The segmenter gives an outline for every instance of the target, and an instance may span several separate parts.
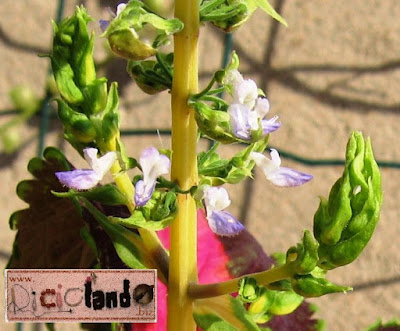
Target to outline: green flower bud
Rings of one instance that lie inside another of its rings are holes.
[[[296,309],[297,309],[303,301],[304,297],[292,291],[269,291],[275,294],[274,299],[269,309],[268,308],[268,313],[274,315],[284,315],[292,313]]]
[[[260,293],[260,288],[257,284],[257,282],[254,278],[248,277],[247,277],[240,280],[239,285],[239,290],[238,292],[241,299],[245,302],[252,302],[258,298]]]
[[[358,257],[370,239],[378,221],[382,200],[381,180],[379,169],[374,159],[370,139],[364,140],[361,133],[354,132],[347,145],[345,169],[343,175],[332,187],[328,200],[321,198],[320,205],[314,217],[314,234],[320,245],[318,250],[319,258],[319,266],[327,270],[350,263]]]
[[[214,140],[226,144],[232,143],[238,141],[236,137],[232,135],[230,128],[229,121],[230,117],[228,113],[212,109],[205,104],[200,102],[196,102],[193,106],[195,110],[195,118],[198,126],[202,133]]]
[[[182,22],[177,19],[165,19],[151,12],[147,11],[143,3],[137,0],[133,0],[128,3],[122,11],[118,13],[117,17],[112,20],[105,31],[104,36],[107,37],[111,48],[117,55],[130,60],[143,60],[156,54],[157,48],[169,42],[168,36],[182,30],[183,26]]]
[[[318,244],[313,238],[311,233],[307,230],[305,232],[301,243],[300,243],[295,247],[291,247],[287,252],[287,256],[286,261],[291,263],[293,265],[293,269],[296,274],[307,274],[314,270],[317,264],[318,260]]]
[[[117,31],[113,33],[108,36],[108,41],[113,52],[117,55],[123,58],[130,60],[143,60],[156,54],[157,50],[149,45],[141,41],[136,33],[130,29],[126,29],[128,30]]]
[[[274,291],[267,290],[264,286],[259,290],[259,294],[257,298],[249,305],[248,310],[249,314],[251,314],[253,318],[257,320],[259,318],[263,317],[269,310],[274,300],[275,294],[274,296]]]
[[[274,315],[284,315],[292,313],[301,304],[303,300],[302,296],[297,294],[291,290],[285,291],[276,291],[267,289],[263,287],[259,292],[258,298],[252,302],[249,306],[248,311],[252,316],[257,323],[261,323],[261,321],[267,321]]]
[[[90,120],[85,114],[79,113],[73,110],[62,100],[58,99],[57,101],[58,105],[58,115],[61,121],[65,128],[66,132],[71,134],[76,140],[83,143],[87,143],[91,142],[95,139],[97,134],[95,128],[93,124]]]

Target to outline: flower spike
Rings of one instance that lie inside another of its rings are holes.
[[[207,218],[208,223],[212,231],[218,235],[223,236],[232,236],[236,235],[244,229],[244,226],[231,214],[223,210],[229,206],[231,202],[227,192],[224,188],[220,187],[212,187],[206,186],[204,189],[204,199],[206,208]]]
[[[161,175],[168,174],[170,169],[170,161],[168,157],[159,153],[158,149],[151,147],[144,150],[141,155],[139,162],[142,168],[143,174],[143,180],[139,180],[136,184],[135,189],[135,201],[136,205],[140,207],[145,205],[151,197],[154,191],[157,179]]]
[[[104,176],[109,170],[113,164],[117,160],[117,156],[115,152],[109,152],[99,158],[97,156],[98,150],[95,148],[85,148],[83,152],[85,160],[87,161],[91,168],[92,169],[78,169],[70,171],[60,172],[56,172],[55,174],[59,181],[64,185],[70,188],[78,190],[86,190],[90,189],[94,187],[101,181]]]
[[[250,153],[250,157],[262,170],[267,179],[277,186],[286,187],[299,186],[311,180],[313,176],[308,174],[297,171],[290,168],[280,166],[281,160],[278,151],[272,148],[270,154],[271,160],[260,153],[254,152]]]

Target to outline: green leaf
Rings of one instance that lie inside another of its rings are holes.
[[[287,27],[288,25],[284,18],[281,17],[269,3],[267,0],[250,0],[257,4],[258,8],[259,7],[269,15]]]
[[[227,295],[212,298],[195,300],[194,305],[194,311],[193,315],[197,325],[205,331],[215,331],[219,330],[234,331],[258,331],[260,330],[246,310],[240,300]]]
[[[111,184],[108,184],[103,186],[93,188],[89,191],[78,191],[70,190],[67,192],[53,192],[54,195],[58,197],[82,197],[90,200],[94,200],[103,204],[108,205],[127,205],[127,198],[121,193],[117,187]]]
[[[383,323],[381,319],[377,319],[379,320],[372,325],[368,327],[365,331],[400,331],[400,322],[398,319],[394,319],[386,323]]]
[[[86,199],[82,198],[85,206],[101,226],[108,235],[112,241],[115,249],[120,259],[129,267],[133,269],[146,269],[145,263],[147,262],[142,254],[145,250],[142,243],[142,239],[136,233],[132,232],[120,225],[111,223],[105,215],[103,214]]]

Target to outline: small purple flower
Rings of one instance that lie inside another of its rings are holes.
[[[137,206],[144,206],[150,199],[154,191],[157,179],[160,175],[168,174],[170,169],[170,161],[168,157],[159,153],[158,149],[151,147],[144,150],[141,155],[139,162],[142,168],[143,176],[143,180],[139,180],[136,184],[135,189],[135,202]]]
[[[111,11],[111,16],[114,18],[119,16],[122,11],[124,10],[127,5],[126,3],[119,3],[121,4],[117,5],[116,13],[112,12],[113,11],[109,8],[110,13]],[[108,20],[100,20],[99,22],[100,28],[104,33],[106,29],[107,29],[110,23],[110,21]]]
[[[94,187],[101,181],[104,176],[109,170],[115,161],[116,161],[117,157],[115,152],[109,152],[99,158],[97,156],[98,150],[95,148],[85,148],[83,152],[85,159],[88,163],[92,169],[78,169],[70,171],[60,172],[56,172],[55,174],[59,181],[66,186],[73,189],[80,190],[86,190],[90,189]]]
[[[207,220],[210,227],[212,231],[218,235],[223,236],[233,236],[237,234],[245,228],[232,214],[223,210],[229,206],[231,202],[227,192],[224,188],[220,187],[212,187],[206,186],[204,189],[204,199],[206,208]]]
[[[237,69],[231,69],[226,72],[223,83],[223,84],[227,86],[233,98],[233,102],[228,109],[228,113],[230,116],[230,122],[233,134],[239,138],[245,140],[252,140],[252,131],[258,131],[261,127],[263,136],[275,131],[281,126],[281,122],[277,122],[278,117],[276,116],[270,119],[264,119],[269,111],[269,103],[268,99],[259,96],[260,92],[255,82],[250,79],[245,80]]]
[[[253,109],[248,108],[246,105],[238,103],[230,105],[228,109],[228,113],[230,116],[230,122],[234,135],[243,140],[252,140],[252,131],[257,131],[261,126],[263,135],[266,135],[277,130],[281,126],[281,122],[277,122],[278,116],[275,116],[270,119],[264,119],[269,110],[269,103],[267,99],[263,98],[258,98]]]
[[[294,170],[290,168],[280,166],[281,160],[278,153],[276,149],[271,149],[270,155],[272,159],[266,158],[263,154],[255,152],[250,153],[250,159],[255,160],[256,165],[260,167],[267,179],[277,186],[286,187],[299,186],[309,181],[314,177],[311,175]]]

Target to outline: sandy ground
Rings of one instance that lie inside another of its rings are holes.
[[[290,24],[288,29],[277,24],[260,11],[256,12],[249,22],[234,34],[234,46],[241,59],[241,70],[246,77],[252,77],[266,92],[271,104],[271,113],[279,115],[284,126],[271,137],[271,144],[280,150],[315,159],[343,158],[346,142],[352,130],[360,130],[372,138],[376,159],[400,162],[399,132],[400,108],[400,19],[400,5],[398,1],[357,0],[293,1],[278,0],[273,2]],[[400,169],[382,168],[384,195],[384,202],[381,219],[374,236],[362,256],[351,265],[331,272],[329,278],[333,281],[355,287],[353,293],[331,295],[312,301],[320,307],[318,316],[326,320],[326,330],[362,330],[380,317],[385,321],[400,316],[400,256],[399,252],[400,220],[399,191]],[[327,195],[330,187],[342,171],[340,166],[310,166],[283,159],[284,165],[314,174],[314,181],[302,187],[293,189],[277,189],[262,179],[258,172],[254,184],[242,183],[240,189],[230,189],[233,205],[230,211],[242,216],[249,229],[263,245],[267,252],[284,251],[299,240],[303,229],[311,229],[313,215],[318,205],[318,195]],[[8,93],[11,88],[20,84],[28,85],[39,96],[43,95],[49,61],[37,57],[36,53],[44,53],[50,48],[51,34],[50,18],[55,16],[57,1],[31,0],[2,0],[0,4],[0,111],[12,108]],[[11,213],[25,205],[14,195],[16,184],[29,176],[26,170],[27,161],[37,153],[37,121],[22,128],[19,134],[24,139],[31,139],[16,155],[0,155],[0,174],[1,178],[0,207],[2,219],[0,237],[0,260],[3,267],[9,255],[14,234],[8,227],[8,219]],[[151,98],[141,93],[123,72],[124,64],[116,60],[106,69],[108,77],[119,81],[122,97],[124,128],[166,128],[170,126],[167,93]],[[221,61],[223,34],[211,27],[205,27],[201,33],[200,56],[201,85],[205,85],[212,72],[217,69]],[[125,138],[129,154],[137,156],[142,148],[151,144],[161,147],[158,137],[146,137]],[[107,13],[98,6],[113,6],[111,1],[85,1],[96,19],[103,18]],[[46,138],[46,145],[59,145],[59,131],[53,129]],[[65,14],[72,12],[76,2],[67,0]],[[77,154],[67,148],[67,155],[73,159]],[[76,329],[73,325],[63,325],[58,329]],[[0,322],[2,329],[7,330],[14,327]],[[168,137],[162,137],[164,147],[169,145]],[[229,147],[225,153],[233,153],[237,148]],[[23,330],[31,330],[34,326],[25,326]],[[0,119],[3,123],[8,117],[3,115]],[[101,48],[101,40],[96,45]]]

